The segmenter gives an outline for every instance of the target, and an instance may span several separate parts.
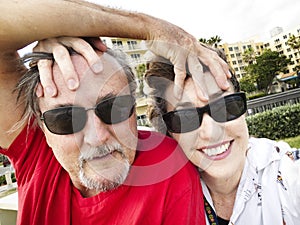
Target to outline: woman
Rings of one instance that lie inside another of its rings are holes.
[[[252,224],[276,225],[283,224],[300,224],[300,182],[296,179],[299,175],[300,167],[288,157],[292,149],[285,143],[265,139],[249,138],[247,126],[245,121],[246,103],[245,93],[240,92],[239,85],[234,75],[230,78],[231,86],[227,91],[222,91],[215,83],[208,68],[203,65],[202,89],[206,90],[209,100],[199,99],[195,93],[195,86],[188,75],[183,89],[183,97],[179,100],[173,97],[172,91],[174,78],[173,66],[162,58],[157,58],[148,65],[148,70],[146,74],[146,80],[149,86],[153,89],[152,96],[154,100],[154,105],[150,114],[150,118],[157,129],[162,132],[166,132],[178,141],[187,156],[199,170],[205,198],[205,208],[207,216],[207,224],[233,224],[237,225]]]

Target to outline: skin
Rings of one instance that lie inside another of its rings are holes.
[[[19,58],[16,51],[33,42],[51,38],[52,44],[41,45],[37,50],[42,51],[53,52],[55,59],[60,66],[64,78],[65,84],[69,85],[70,90],[75,90],[79,85],[79,78],[72,64],[67,50],[63,46],[69,46],[85,57],[90,67],[96,72],[101,72],[103,67],[91,46],[81,39],[76,41],[64,38],[62,36],[73,37],[97,37],[101,36],[114,37],[122,37],[147,40],[148,48],[157,54],[169,59],[176,65],[177,83],[182,85],[185,77],[185,66],[187,61],[196,67],[190,68],[193,74],[200,74],[199,63],[195,64],[199,59],[211,68],[221,87],[226,88],[226,74],[228,77],[228,66],[216,53],[203,47],[195,38],[180,28],[168,22],[140,13],[135,13],[106,7],[79,0],[45,0],[41,1],[37,0],[16,0],[12,1],[0,1],[0,106],[0,147],[7,149],[23,128],[21,127],[12,131],[10,129],[19,121],[24,110],[24,105],[16,103],[17,93],[12,92],[18,80],[26,69],[24,66],[21,71],[18,62]],[[39,93],[46,93],[53,97],[58,93],[52,76],[49,62],[39,66],[41,71],[46,71],[41,78],[43,89]],[[105,46],[96,44],[99,50],[105,51]]]
[[[64,169],[68,172],[75,187],[80,190],[81,194],[86,197],[94,196],[101,191],[109,190],[123,182],[127,175],[129,166],[134,160],[137,141],[136,117],[135,113],[127,120],[117,124],[112,125],[108,125],[102,122],[96,115],[93,110],[89,110],[87,122],[83,130],[74,134],[66,135],[57,135],[50,132],[42,122],[42,128],[46,136],[47,142],[52,149],[55,156]],[[54,65],[53,72],[54,80],[59,87],[57,97],[44,96],[39,98],[39,104],[42,113],[48,110],[60,106],[73,105],[91,108],[107,96],[114,96],[130,94],[126,76],[121,67],[111,56],[104,54],[101,58],[104,68],[100,76],[95,74],[90,68],[85,59],[79,55],[72,56],[71,58],[76,70],[80,77],[80,88],[76,91],[71,91],[63,84],[64,82],[57,64]],[[106,152],[101,158],[96,149],[108,144],[112,150],[112,153]]]
[[[171,136],[178,141],[184,152],[193,164],[197,166],[201,172],[201,177],[209,189],[218,215],[225,219],[229,219],[232,213],[233,206],[238,185],[244,167],[248,143],[248,131],[244,115],[235,120],[223,123],[219,123],[215,121],[207,114],[204,114],[201,126],[197,129],[190,132],[179,134],[171,133]],[[194,90],[194,84],[190,78],[187,79],[184,86],[182,99],[179,101],[174,98],[168,99],[167,111],[192,107],[202,107],[219,97],[233,93],[233,87],[224,92],[220,90],[209,73],[205,76],[204,88],[207,92],[209,97],[209,101],[204,101],[198,98]],[[165,96],[170,96],[172,92],[172,85],[168,85]],[[223,152],[216,149],[222,146]],[[213,151],[218,151],[218,155]]]

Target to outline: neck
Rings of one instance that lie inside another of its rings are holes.
[[[234,174],[230,177],[213,177],[208,174],[204,172],[201,175],[203,180],[207,186],[209,190],[216,212],[217,215],[222,218],[226,220],[229,220],[232,214],[234,204],[237,191],[239,182],[242,174],[242,171],[239,172]]]

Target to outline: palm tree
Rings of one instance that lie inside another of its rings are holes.
[[[300,50],[300,37],[298,36],[296,37],[295,35],[291,35],[288,40],[287,43],[291,48],[299,52]]]
[[[287,43],[289,46],[297,52],[297,54],[300,54],[300,36],[291,35],[288,40]],[[295,66],[294,70],[298,71],[299,69],[300,71],[300,66],[299,64]]]
[[[208,40],[205,38],[200,38],[199,41],[200,42],[204,44],[208,44]]]
[[[216,48],[218,47],[218,44],[223,40],[220,38],[221,37],[217,35],[212,37],[208,40],[208,44],[213,47]]]
[[[249,65],[249,64],[253,64],[255,61],[256,54],[253,48],[251,47],[247,49],[246,49],[243,54],[242,56],[244,61]]]

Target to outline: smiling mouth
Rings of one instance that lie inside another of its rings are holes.
[[[201,149],[206,155],[210,157],[219,155],[227,151],[228,150],[231,143],[232,142],[228,142],[226,143],[225,143],[221,145],[215,147],[205,148]]]

